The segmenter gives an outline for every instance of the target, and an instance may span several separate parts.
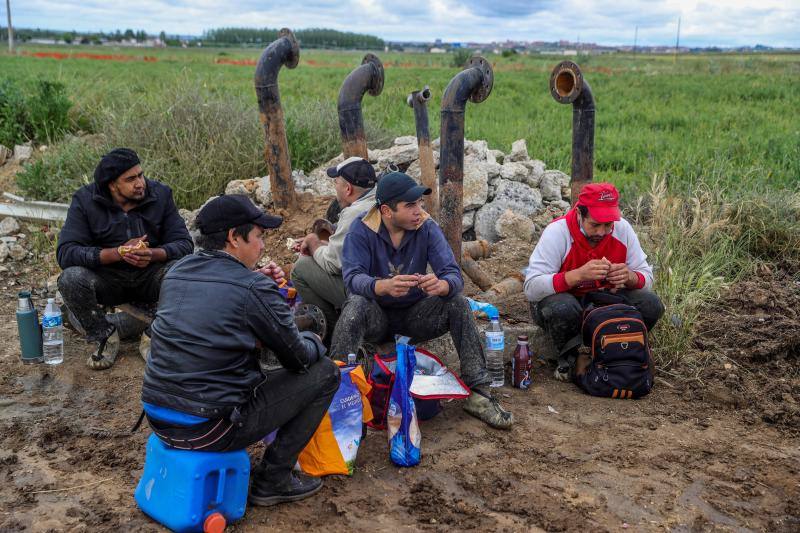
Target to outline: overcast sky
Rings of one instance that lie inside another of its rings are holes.
[[[681,44],[688,46],[729,46],[763,44],[775,46],[800,46],[800,0],[488,0],[342,0],[338,1],[318,0],[238,0],[230,2],[211,0],[10,0],[14,26],[84,31],[142,29],[155,34],[163,30],[170,34],[200,35],[204,30],[225,26],[310,28],[319,27],[373,34],[388,40],[430,41],[437,38],[447,41],[566,40],[607,44],[632,44],[635,29],[638,25],[638,42],[643,45],[674,44],[678,18],[681,17]],[[0,25],[6,25],[5,2],[0,2]]]

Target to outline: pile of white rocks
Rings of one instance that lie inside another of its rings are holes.
[[[15,261],[21,261],[29,256],[29,251],[27,247],[27,235],[21,232],[21,226],[15,217],[7,217],[0,220],[0,263],[4,262],[8,259]]]
[[[492,242],[511,237],[528,241],[534,239],[546,224],[569,209],[570,177],[559,170],[548,170],[543,161],[529,158],[525,139],[514,142],[508,154],[489,148],[485,140],[465,141],[463,192],[463,232],[469,232],[471,238],[485,239]],[[392,163],[417,180],[420,176],[419,152],[415,136],[403,136],[395,139],[392,146],[386,149],[369,150],[369,158],[378,173],[384,172]],[[326,169],[343,161],[343,154],[339,155],[306,175],[302,170],[292,171],[296,191],[318,195],[334,195],[333,181],[326,176]],[[225,190],[225,194],[245,194],[258,204],[267,207],[271,202],[269,176],[230,181]],[[438,138],[432,142],[434,162],[438,170],[440,143]],[[191,212],[181,210],[190,227],[198,210]]]
[[[0,167],[7,163],[14,162],[22,163],[30,159],[33,153],[33,147],[30,142],[23,145],[16,145],[13,150],[0,144]]]

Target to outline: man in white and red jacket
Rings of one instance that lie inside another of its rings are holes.
[[[567,380],[581,344],[580,332],[582,311],[581,299],[587,292],[605,290],[621,294],[641,312],[648,330],[652,329],[665,310],[657,295],[650,290],[653,282],[653,271],[630,223],[622,217],[619,208],[619,192],[610,183],[591,183],[583,187],[575,206],[562,217],[551,222],[544,230],[530,258],[524,288],[527,297],[531,304],[531,316],[552,338],[559,355],[558,366],[555,374],[557,379]]]

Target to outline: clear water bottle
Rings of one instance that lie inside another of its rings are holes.
[[[491,323],[490,327],[486,331],[486,347],[487,369],[491,378],[490,387],[502,387],[504,384],[504,333],[499,321],[499,316],[493,315],[490,317]]]
[[[349,353],[347,357],[347,366],[350,367],[355,367],[357,364],[357,357],[355,353]]]
[[[42,321],[43,349],[44,363],[53,365],[62,363],[64,358],[62,317],[60,309],[55,303],[54,298],[49,298],[47,304]]]

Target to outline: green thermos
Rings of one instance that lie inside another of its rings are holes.
[[[23,291],[18,293],[18,303],[16,314],[21,350],[21,356],[22,362],[26,364],[41,363],[43,359],[42,334],[37,311],[33,305],[29,291]]]

